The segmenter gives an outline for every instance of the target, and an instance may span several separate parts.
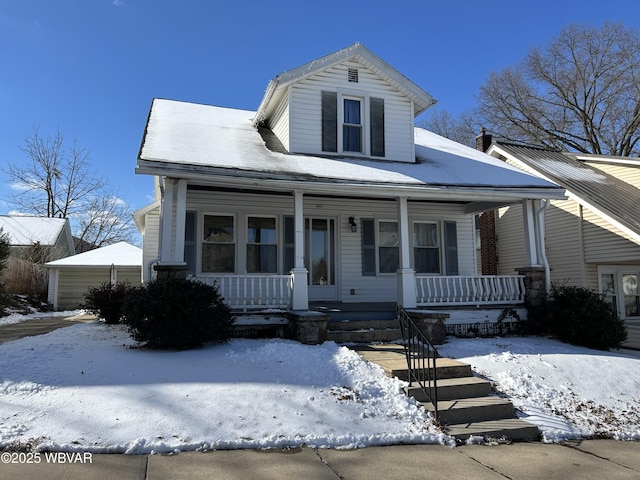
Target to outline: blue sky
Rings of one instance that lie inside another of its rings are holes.
[[[26,155],[19,149],[36,126],[44,136],[60,130],[70,144],[73,138],[88,148],[94,173],[107,177],[133,209],[144,207],[151,199],[152,179],[133,174],[151,99],[157,97],[252,110],[257,108],[269,80],[277,74],[347,46],[358,41],[438,99],[438,107],[456,114],[472,107],[475,95],[490,73],[520,61],[531,47],[544,44],[570,23],[585,23],[598,26],[605,20],[625,23],[629,27],[640,28],[640,2],[636,0],[491,0],[339,1],[167,0],[0,0],[0,169],[10,161],[23,161]],[[13,193],[5,173],[0,170],[0,215],[10,212]]]

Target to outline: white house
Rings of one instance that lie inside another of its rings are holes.
[[[152,101],[135,173],[155,176],[156,202],[134,214],[143,238],[143,276],[146,281],[156,274],[184,274],[207,282],[218,281],[223,295],[234,308],[284,308],[305,312],[317,301],[349,303],[395,302],[409,308],[439,305],[515,304],[524,301],[523,275],[478,276],[474,240],[474,213],[515,203],[523,206],[526,233],[524,269],[541,266],[542,250],[540,204],[542,199],[563,198],[563,189],[550,182],[525,173],[497,159],[414,126],[414,118],[435,103],[431,96],[359,43],[276,76],[269,84],[257,112],[160,99]]]

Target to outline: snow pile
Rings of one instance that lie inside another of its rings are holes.
[[[75,310],[71,311],[43,312],[35,312],[27,315],[18,313],[12,313],[6,316],[0,317],[0,326],[4,325],[15,324],[31,320],[38,318],[59,317],[69,317],[79,315],[86,313],[82,310]]]
[[[438,349],[441,355],[454,358],[471,364],[475,371],[491,380],[498,391],[510,398],[524,420],[537,425],[542,433],[544,441],[551,442],[584,437],[610,437],[620,440],[640,439],[640,358],[572,346],[550,339],[535,337],[521,338],[514,337],[486,339],[452,339]]]
[[[402,443],[452,443],[451,438],[439,432],[428,415],[401,391],[404,382],[386,377],[380,367],[368,363],[353,351],[329,342],[319,346],[308,346],[285,340],[234,340],[228,344],[181,352],[162,352],[137,349],[121,327],[94,323],[74,326],[0,345],[0,448],[17,443],[30,443],[40,449],[76,451],[143,453],[232,448],[262,448],[300,446],[327,448],[349,448]]]

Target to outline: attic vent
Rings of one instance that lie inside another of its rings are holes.
[[[358,70],[354,68],[349,68],[348,71],[348,81],[351,82],[358,83]]]

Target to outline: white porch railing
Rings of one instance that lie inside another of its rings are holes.
[[[515,304],[524,303],[525,295],[524,276],[520,275],[480,276],[434,276],[416,275],[417,306],[448,305],[485,305],[507,303]]]
[[[271,308],[286,309],[290,306],[292,287],[292,277],[288,275],[219,275],[196,277],[197,280],[210,285],[217,284],[221,295],[229,306],[235,309],[262,309]]]

